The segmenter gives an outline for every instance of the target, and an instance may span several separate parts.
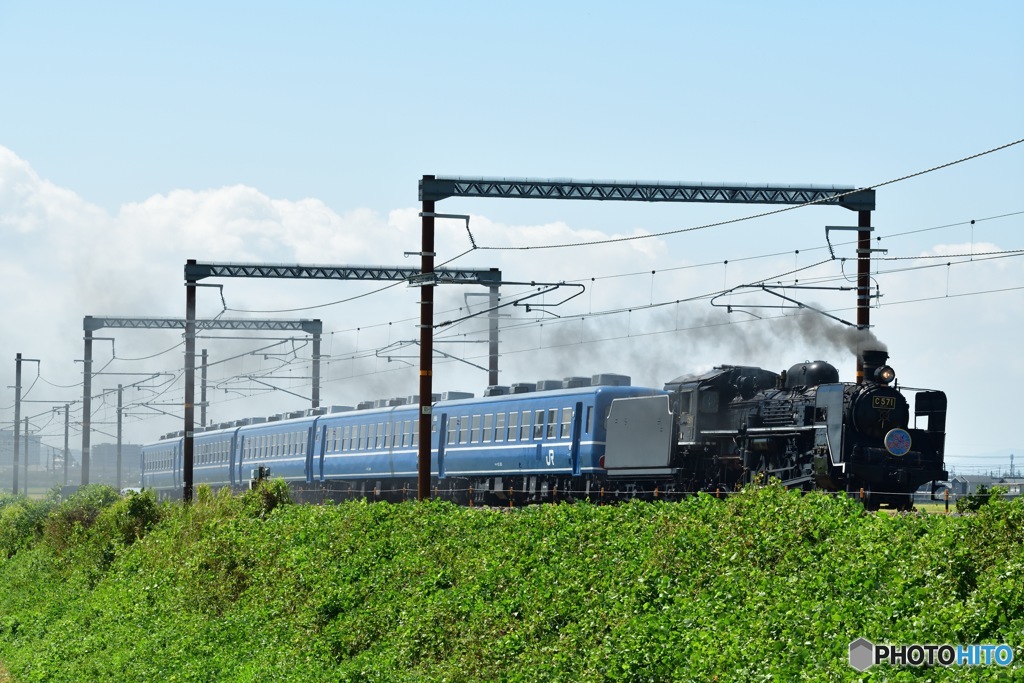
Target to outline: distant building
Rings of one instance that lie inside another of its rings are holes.
[[[998,482],[997,478],[991,476],[979,475],[956,475],[950,479],[951,492],[958,495],[972,495],[977,493],[978,487],[983,485],[989,489]]]
[[[89,479],[90,483],[116,485],[117,481],[117,444],[104,443],[91,446],[90,450]],[[121,487],[138,486],[141,479],[141,445],[135,444],[121,444]]]
[[[1024,477],[1003,477],[995,484],[1000,487],[1007,489],[1006,497],[1019,497],[1024,491]]]
[[[26,437],[28,452],[28,463],[30,467],[47,467],[46,456],[48,455],[41,446],[41,438],[32,434],[26,435],[23,430],[19,431],[19,451],[18,456],[19,466],[23,467],[25,462]],[[11,430],[0,430],[0,464],[10,467],[13,462],[14,432],[12,428]]]

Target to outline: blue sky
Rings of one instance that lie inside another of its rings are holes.
[[[328,263],[404,264],[402,252],[418,249],[417,180],[424,174],[873,185],[1024,138],[1024,5],[1018,2],[710,3],[623,3],[29,2],[5,0],[0,5],[0,220],[5,246],[2,315],[15,323],[2,336],[0,360],[18,353],[43,360],[43,379],[64,387],[80,380],[78,329],[82,315],[182,315],[181,268],[185,258]],[[871,315],[905,385],[941,388],[950,394],[949,454],[966,468],[1008,464],[1008,452],[1024,453],[1013,403],[1024,374],[1018,348],[1024,325],[1024,260],[1013,256],[878,276],[883,297]],[[466,267],[497,267],[516,280],[594,279],[584,298],[588,312],[684,298],[811,265],[825,252],[823,225],[855,224],[853,212],[813,207],[744,223],[612,247],[530,252],[475,251],[458,262]],[[570,346],[552,341],[574,335],[532,325],[520,347],[510,331],[502,383],[615,370],[652,384],[717,363],[754,363],[777,370],[811,356],[832,360],[848,376],[853,364],[837,350],[773,324],[732,324],[709,335],[658,328],[667,321],[652,314],[598,317]],[[891,258],[1021,250],[1024,205],[1024,144],[878,190],[877,233]],[[470,214],[480,244],[538,244],[673,230],[758,213],[765,207],[469,200],[446,200],[437,210]],[[415,393],[415,379],[394,360],[340,359],[414,336],[415,293],[398,288],[348,304],[270,316],[322,317],[336,344],[324,392],[328,401],[353,404],[367,392]],[[282,311],[371,291],[362,285],[297,288],[232,280],[223,290],[229,308]],[[222,419],[291,408],[294,396],[245,392],[213,410]],[[163,368],[128,360],[177,341],[118,333],[111,369]],[[440,367],[436,388],[480,390],[487,378],[459,363]],[[468,248],[463,225],[444,226],[438,256],[451,258]],[[136,441],[174,426],[139,416],[127,428]],[[840,312],[853,294],[819,294],[813,303]],[[705,304],[670,317],[694,321],[717,312]],[[223,308],[212,290],[199,298],[213,316]],[[833,261],[807,277],[835,277],[842,267]],[[154,361],[180,368],[180,348]],[[4,386],[13,385],[13,362],[0,362]],[[40,384],[38,398],[75,393]],[[226,376],[271,370],[222,366]],[[462,292],[441,299],[464,306]],[[879,263],[887,271],[911,262]]]

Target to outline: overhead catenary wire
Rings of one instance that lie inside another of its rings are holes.
[[[823,251],[829,248],[825,246],[806,246],[801,248],[749,256],[733,257],[693,264],[658,269],[652,272],[661,273],[720,266],[725,262],[739,263],[776,257],[801,252]],[[223,312],[254,313],[264,314],[297,312],[317,309],[350,302],[380,293],[403,283],[394,282],[374,290],[350,297],[308,306],[285,309],[261,310],[228,307],[225,302]],[[1018,211],[992,216],[890,234],[875,239],[890,239],[902,236],[966,225],[974,223],[1022,215],[1024,211]],[[640,274],[652,274],[650,270],[567,279],[565,283],[574,283],[627,277]],[[419,320],[418,315],[383,322],[359,325],[360,329],[368,329],[406,322],[415,322]],[[436,266],[441,268],[473,252],[476,248],[470,248]],[[935,170],[974,157],[968,157],[958,161],[901,178],[882,184],[887,184]],[[355,331],[356,327],[347,329],[326,331],[327,335],[343,334]],[[463,306],[436,312],[440,315],[444,315],[463,310]],[[857,243],[852,240],[845,242],[838,242],[835,246],[847,245]],[[787,208],[800,208],[796,206]]]
[[[876,257],[876,260],[896,261],[903,260],[908,261],[923,258],[935,260],[942,259],[952,259],[960,257],[966,258],[971,257],[978,259],[995,258],[999,256],[1007,257],[1020,255],[1022,250],[1009,250],[1000,252],[990,252],[967,254],[953,254],[933,255],[914,257],[888,257],[882,258]],[[879,187],[910,178],[974,158],[1017,144],[1023,141],[1022,139],[998,148],[939,166],[912,174],[876,185],[871,188],[875,188]],[[373,292],[369,292],[330,303],[292,309],[282,309],[278,311],[266,311],[269,312],[280,312],[308,310],[336,304],[363,298],[390,288],[402,283],[397,283],[391,283],[384,287],[379,288]],[[950,227],[963,226],[971,223],[974,221],[966,221],[958,223],[953,223],[942,226],[938,226],[899,233],[895,233],[877,238],[877,240],[894,238],[894,237]],[[636,310],[640,310],[645,306],[641,305],[634,306],[624,306],[620,307],[616,310],[611,310],[607,312],[588,313],[586,317],[595,317],[599,315],[612,315],[618,312]],[[702,264],[696,264],[672,268],[660,269],[655,272],[666,272],[672,270],[692,268],[696,268],[704,266],[719,266],[724,262],[721,260]],[[758,256],[735,258],[727,259],[736,263],[744,260],[751,260],[759,258],[769,258],[782,255],[794,253],[793,249],[788,251]],[[945,264],[936,264],[903,269],[894,269],[876,273],[875,275],[913,270],[920,268],[937,267],[945,267]],[[651,295],[645,303],[649,306],[668,305],[678,304],[678,300],[666,302],[656,302],[652,285],[652,291]],[[965,296],[980,295],[1005,291],[1013,291],[1019,288],[1008,288],[972,293],[962,293],[955,296]],[[474,249],[469,249],[441,264],[443,265],[455,261],[474,251]],[[1017,212],[975,220],[980,221],[1019,215],[1024,212]],[[594,276],[596,277],[589,280],[600,279],[607,279],[615,277],[626,277],[632,274],[619,274],[615,275]],[[823,249],[826,247],[808,247],[797,251],[811,251],[815,249]],[[924,301],[945,298],[941,297],[931,297],[914,300],[915,301]],[[389,325],[393,322],[402,322],[402,320],[379,323],[379,326]],[[116,360],[145,360],[154,356],[137,359],[128,359],[116,358]],[[649,269],[636,274],[654,274]],[[651,234],[637,237],[639,238],[659,236],[655,234]],[[369,329],[376,325],[363,325],[362,329]],[[539,324],[539,322],[534,322],[526,321],[524,325]],[[166,353],[181,345],[179,344],[161,353]],[[783,210],[790,210],[794,208],[801,208],[798,206],[788,207]],[[900,302],[887,302],[887,305],[895,305]],[[78,383],[64,388],[69,388],[82,385]],[[752,216],[740,220],[748,220],[759,216]],[[663,234],[673,234],[681,231],[671,231]],[[573,316],[569,319],[574,320],[583,316]],[[105,369],[115,358],[102,367]],[[243,309],[229,309],[225,306],[225,310],[236,310],[240,311]],[[555,321],[547,320],[548,324],[555,324]],[[333,331],[327,334],[334,334],[339,333],[339,331]],[[302,361],[303,368],[309,361]],[[43,379],[44,383],[51,384],[48,380]],[[412,321],[416,318],[410,317],[407,321]],[[324,379],[325,384],[329,381],[326,377]],[[764,215],[772,213],[778,213],[777,210]],[[782,277],[783,274],[772,277]],[[697,300],[699,296],[692,299]],[[367,354],[373,351],[366,351]],[[505,329],[503,320],[503,329]]]
[[[573,320],[581,318],[613,315],[630,311],[669,305],[676,305],[684,301],[695,301],[712,296],[715,292],[709,292],[705,294],[689,297],[685,300],[681,299],[675,299],[663,302],[647,302],[643,304],[629,305],[603,311],[591,311],[584,315],[567,316],[565,320]],[[798,269],[777,274],[763,280],[765,281],[782,279],[782,277],[811,269],[828,262],[826,260]],[[334,360],[365,358],[373,356],[378,349],[365,349],[349,355],[345,358],[339,358]],[[514,329],[518,327],[526,327],[542,323],[538,320],[522,320],[510,325],[503,325],[503,329]],[[1013,291],[1014,287],[995,290],[987,290],[983,292],[971,293],[963,293],[956,296],[966,296],[1003,291]],[[997,252],[1001,256],[1020,255],[1020,250],[1011,250],[1006,252]],[[919,266],[915,268],[941,267],[945,264],[931,264],[927,266]],[[945,297],[929,297],[912,300],[919,301],[939,299]],[[977,257],[981,254],[976,253],[972,255],[964,254],[963,257],[970,256]],[[911,269],[895,269],[890,272],[898,272]],[[238,356],[252,355],[252,350]],[[904,257],[890,257],[890,260],[898,260]],[[308,361],[302,361],[302,367],[308,366]],[[608,340],[595,339],[590,342],[599,342]],[[555,324],[555,321],[544,319],[550,324]],[[907,261],[919,257],[906,257]],[[889,305],[895,305],[900,302],[889,302]],[[942,258],[953,258],[948,255],[943,255]],[[651,271],[642,271],[645,275]],[[365,373],[357,376],[360,376],[373,373]],[[989,258],[997,257],[989,254]],[[780,255],[789,252],[779,252]],[[820,278],[819,280],[825,280],[828,278]],[[227,362],[222,360],[217,363]],[[326,377],[325,384],[329,381]],[[715,322],[715,326],[720,324]],[[640,336],[636,334],[632,336]]]
[[[807,207],[831,202],[837,199],[867,190],[873,190],[927,174],[969,161],[1024,143],[1024,137],[987,150],[922,170],[832,196],[742,217],[678,229],[646,234],[560,244],[515,246],[499,246],[477,245],[475,249],[499,251],[535,250],[572,248],[620,243],[674,235],[720,227],[775,215]]]

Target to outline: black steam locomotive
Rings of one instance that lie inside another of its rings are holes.
[[[870,509],[886,506],[904,510],[912,507],[912,493],[926,483],[946,479],[943,461],[946,397],[942,391],[915,390],[913,424],[907,398],[895,385],[895,376],[885,351],[869,351],[862,354],[863,380],[858,383],[841,383],[836,368],[822,361],[800,363],[778,374],[755,367],[723,365],[701,375],[680,377],[665,384],[668,395],[614,401],[609,416],[605,464],[611,484],[647,478],[669,488],[729,491],[749,482],[776,478],[789,487],[844,491],[863,498]]]

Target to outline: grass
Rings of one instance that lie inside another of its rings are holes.
[[[0,559],[0,656],[18,681],[431,681],[450,683],[552,681],[863,680],[847,663],[847,644],[859,637],[890,643],[1024,643],[1024,502],[996,501],[972,515],[869,515],[851,499],[762,487],[719,501],[704,495],[678,503],[633,503],[616,506],[554,505],[500,511],[460,508],[444,503],[290,505],[279,482],[239,499],[200,492],[193,506],[158,506],[144,497],[116,498],[99,491],[51,507],[44,519],[0,502],[0,538],[9,550]],[[999,680],[999,670],[880,668],[870,670],[867,680]],[[5,521],[27,532],[24,544],[3,535]]]

